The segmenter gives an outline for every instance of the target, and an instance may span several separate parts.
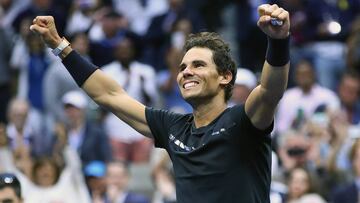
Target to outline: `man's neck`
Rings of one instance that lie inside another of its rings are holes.
[[[205,126],[209,124],[214,120],[227,108],[227,104],[224,102],[221,103],[213,101],[213,102],[200,105],[195,108],[193,112],[195,125],[197,128]]]

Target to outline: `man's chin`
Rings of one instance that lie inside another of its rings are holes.
[[[184,100],[192,106],[204,100],[198,95],[196,94],[192,94],[190,95],[183,95]]]

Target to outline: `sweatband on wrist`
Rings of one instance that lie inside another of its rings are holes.
[[[266,54],[266,60],[270,65],[275,66],[283,66],[287,64],[289,62],[290,58],[290,52],[289,47],[290,41],[290,37],[288,37],[284,39],[275,39],[268,37],[268,44]]]
[[[98,69],[95,65],[91,63],[74,50],[73,49],[62,61],[62,62],[67,69],[70,74],[74,79],[76,81],[77,85],[81,87],[84,83],[90,76],[90,75]]]

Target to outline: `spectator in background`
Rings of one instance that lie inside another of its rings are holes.
[[[134,34],[128,30],[128,21],[123,15],[118,13],[112,9],[106,11],[106,14],[101,18],[100,22],[95,23],[89,30],[90,48],[90,56],[93,62],[101,66],[102,66],[115,60],[113,54],[108,54],[113,52],[115,47],[117,43],[125,38],[125,37],[134,36]]]
[[[43,86],[44,76],[47,70],[49,65],[54,58],[54,57],[50,55],[49,51],[42,42],[40,38],[33,33],[24,33],[25,39],[25,43],[23,46],[20,38],[17,43],[19,43],[17,48],[15,48],[12,56],[12,60],[14,67],[20,70],[19,82],[18,87],[18,96],[25,99],[28,99],[30,103],[39,113],[43,113],[44,108],[43,97]],[[23,22],[25,25],[30,22],[27,20]],[[20,57],[23,60],[19,60]]]
[[[11,150],[15,151],[20,148],[24,147],[30,150],[30,154],[33,156],[37,156],[48,153],[46,145],[48,144],[46,138],[42,136],[42,131],[41,122],[37,113],[33,111],[29,104],[26,100],[18,99],[14,99],[10,101],[8,108],[8,117],[9,123],[7,124],[6,131],[9,143],[9,146]]]
[[[288,192],[285,203],[326,203],[324,199],[318,194],[315,191],[315,189],[309,172],[302,168],[294,168],[290,173],[290,174],[288,182]]]
[[[338,87],[338,94],[341,104],[342,109],[345,113],[349,124],[355,125],[359,124],[360,120],[360,105],[359,101],[360,85],[360,80],[359,75],[356,71],[353,71],[349,72],[345,72],[341,78],[340,83]]]
[[[90,162],[84,166],[84,174],[88,190],[91,197],[93,203],[107,203],[106,200],[106,165],[104,162],[100,161],[92,161]]]
[[[154,166],[152,170],[152,176],[155,187],[156,191],[155,189],[153,200],[153,203],[176,203],[176,195],[174,171],[172,163],[169,156],[165,151],[156,149],[155,153],[158,153],[155,162]]]
[[[58,24],[57,25],[57,29],[59,29],[59,33],[64,33],[64,31],[67,15],[66,17],[67,12],[60,7],[55,7],[54,2],[54,0],[31,0],[31,3],[30,3],[20,11],[13,21],[12,26],[15,31],[15,33],[19,33],[21,28],[22,21],[25,19],[32,19],[37,16],[40,15],[53,15],[55,19],[57,19]]]
[[[14,33],[14,31],[12,28],[12,24],[15,18],[18,14],[21,11],[26,7],[28,6],[31,1],[32,0],[1,0],[0,3],[0,27],[7,28],[8,31],[12,33]]]
[[[132,192],[128,191],[128,185],[130,177],[129,170],[127,166],[124,162],[117,161],[111,162],[107,164],[106,181],[106,203],[116,203],[120,202],[125,203],[151,203],[145,196]]]
[[[168,8],[168,0],[112,0],[114,7],[119,13],[123,13],[125,17],[129,20],[129,28],[138,35],[142,36],[146,34],[147,31],[153,17],[165,13]]]
[[[232,97],[230,100],[230,105],[235,104],[244,104],[247,98],[251,92],[257,85],[257,79],[254,73],[247,69],[242,68],[238,68],[234,87]]]
[[[21,186],[19,181],[15,175],[8,173],[1,173],[0,176],[0,202],[5,203],[22,203],[23,201],[21,191]]]
[[[276,178],[276,176],[283,180],[286,175],[292,170],[297,167],[306,168],[308,165],[307,154],[310,146],[309,139],[305,134],[299,131],[289,130],[281,134],[278,138],[278,152],[281,164],[282,171],[276,171],[274,175]]]
[[[341,106],[338,98],[336,94],[330,90],[321,86],[317,84],[316,79],[316,74],[311,62],[306,60],[302,60],[296,65],[295,70],[295,76],[296,86],[285,91],[284,95],[279,104],[276,118],[275,126],[275,130],[280,134],[285,131],[291,128],[301,128],[301,126],[315,111],[318,106],[322,105],[326,106],[330,110],[337,109]]]
[[[117,43],[114,52],[116,60],[107,65],[103,66],[102,70],[111,77],[126,90],[129,95],[145,104],[153,106],[159,106],[160,99],[157,91],[155,73],[153,67],[139,62],[134,59],[136,51],[133,40],[126,38]],[[105,130],[107,134],[110,138],[113,151],[113,155],[114,159],[118,160],[138,162],[147,162],[149,159],[152,143],[150,139],[146,138],[122,121],[113,114],[109,113],[104,122]]]
[[[26,169],[21,167],[19,168],[16,166],[25,166],[17,163],[19,160],[14,159],[15,157],[11,154],[6,146],[2,146],[0,152],[0,157],[8,161],[0,163],[6,167],[6,169],[15,173],[21,183],[23,190],[23,195],[27,202],[31,203],[48,202],[62,202],[66,203],[79,202],[89,203],[90,201],[83,177],[81,171],[81,163],[77,153],[65,145],[64,144],[58,152],[62,159],[61,163],[56,161],[56,157],[46,157],[35,160],[31,166],[31,174],[24,174],[23,170]]]
[[[340,77],[346,68],[345,63],[346,46],[344,42],[350,33],[351,27],[353,22],[360,11],[360,2],[357,0],[335,0],[331,1],[327,0],[318,0],[316,1],[312,0],[310,1],[306,1],[306,25],[303,27],[306,39],[304,43],[304,49],[302,50],[303,54],[312,57],[314,63],[314,67],[317,73],[319,84],[335,91]]]
[[[92,24],[99,20],[101,20],[97,18],[102,17],[103,12],[107,10],[103,9],[99,9],[97,12],[96,10],[98,7],[100,2],[97,0],[74,0],[76,1],[72,1],[72,12],[71,12],[67,21],[65,32],[66,35],[71,36],[77,33],[83,33],[88,32]]]
[[[170,41],[169,41],[172,31],[175,27],[175,23],[180,19],[187,18],[191,23],[193,33],[194,32],[204,31],[205,26],[200,14],[190,8],[186,7],[184,0],[168,0],[169,7],[168,11],[160,15],[153,18],[148,29],[148,31],[145,36],[145,38],[147,45],[146,49],[144,53],[144,58],[145,62],[151,64],[158,71],[166,69],[165,61],[164,60]]]
[[[349,158],[351,162],[352,167],[353,175],[352,181],[345,185],[338,185],[335,191],[332,196],[332,203],[358,203],[359,201],[359,194],[360,168],[360,140],[356,140],[353,145],[351,149],[349,154]]]
[[[6,122],[6,111],[7,105],[11,97],[11,88],[12,90],[11,84],[13,79],[12,77],[13,75],[10,66],[10,58],[13,47],[13,40],[9,32],[6,28],[1,26],[0,29],[0,105],[0,122]]]
[[[64,107],[64,111],[66,118],[66,137],[68,145],[74,150],[78,152],[80,158],[84,166],[91,162],[96,160],[106,162],[112,159],[111,150],[108,138],[102,129],[86,119],[86,108],[88,104],[87,96],[80,91],[71,91],[64,94],[62,100]]]

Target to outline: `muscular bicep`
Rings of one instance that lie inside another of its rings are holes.
[[[119,84],[100,70],[97,70],[87,79],[82,87],[86,92],[96,103],[115,114],[118,117],[137,131],[147,137],[152,137],[149,127],[148,127],[145,115],[145,106],[139,102],[128,95]]]

